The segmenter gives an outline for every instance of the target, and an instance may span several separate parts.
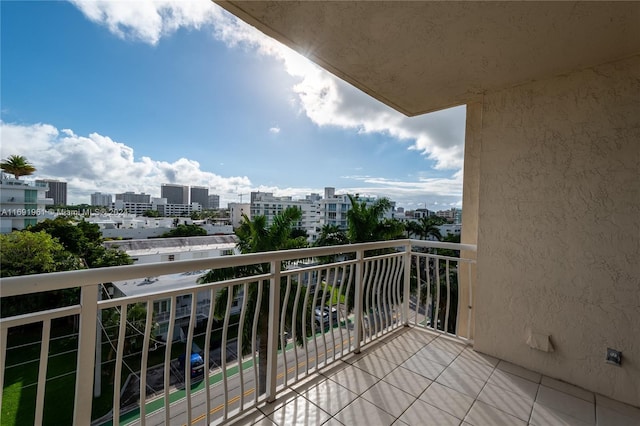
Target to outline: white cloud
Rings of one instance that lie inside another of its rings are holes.
[[[302,113],[319,126],[336,126],[366,133],[382,133],[407,142],[409,149],[416,150],[434,161],[437,169],[462,169],[463,156],[465,107],[459,107],[417,117],[409,118],[391,109],[320,68],[302,56],[282,45],[224,11],[209,0],[174,1],[166,0],[139,0],[131,2],[116,2],[105,0],[71,0],[90,20],[106,27],[118,37],[140,41],[155,45],[162,37],[170,35],[180,28],[193,29],[207,28],[219,39],[231,47],[243,47],[281,60],[287,73],[299,79],[292,89],[297,96],[296,102]]]
[[[69,202],[77,204],[90,202],[90,193],[97,192],[116,194],[127,191],[142,192],[156,196],[160,196],[160,184],[165,183],[205,186],[221,197],[221,205],[239,201],[239,194],[243,194],[245,201],[251,191],[271,192],[278,196],[291,196],[295,199],[302,199],[310,193],[323,194],[324,188],[302,187],[253,186],[249,178],[245,176],[225,177],[201,169],[197,161],[181,158],[173,162],[158,161],[147,157],[136,159],[132,148],[109,137],[95,133],[85,136],[76,135],[71,129],[59,130],[48,124],[25,125],[0,122],[0,158],[6,158],[11,155],[24,155],[38,169],[32,178],[44,178],[59,179],[68,182]],[[426,202],[429,208],[447,208],[451,206],[461,207],[461,191],[462,173],[458,172],[452,178],[420,178],[416,181],[401,181],[369,176],[342,176],[343,180],[356,183],[337,188],[338,193],[357,193],[368,196],[387,197],[408,208],[420,207]]]
[[[279,127],[271,127],[269,130],[270,133],[275,134],[279,134],[281,130]]]
[[[198,162],[183,158],[173,162],[157,161],[147,157],[136,159],[132,148],[108,137],[95,133],[85,136],[79,136],[69,129],[59,130],[48,124],[23,125],[8,123],[0,123],[0,135],[3,143],[0,149],[0,158],[5,158],[11,155],[24,155],[38,169],[34,175],[38,178],[60,179],[68,182],[69,202],[76,203],[89,203],[91,193],[98,191],[113,194],[127,191],[144,192],[155,197],[160,197],[160,184],[165,183],[174,183],[188,185],[197,185],[209,187],[211,193],[219,194],[223,202],[236,200],[232,194],[251,191],[251,182],[247,176],[224,177],[214,173],[201,170]]]

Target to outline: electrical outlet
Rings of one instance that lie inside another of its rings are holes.
[[[622,361],[622,352],[614,349],[608,348],[607,349],[606,358],[606,362],[613,365],[620,366]]]

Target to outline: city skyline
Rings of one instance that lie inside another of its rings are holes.
[[[220,206],[240,201],[240,194],[260,191],[300,198],[329,186],[368,196],[387,197],[408,208],[427,207],[434,210],[461,207],[465,107],[459,107],[409,119],[378,102],[233,17],[208,0],[184,3],[138,2],[125,6],[107,2],[3,2],[1,7],[3,72],[2,87],[1,158],[14,154],[24,155],[37,167],[36,178],[65,180],[69,185],[69,203],[85,203],[93,192],[113,193],[129,191],[151,193],[162,183],[207,187],[220,196]]]

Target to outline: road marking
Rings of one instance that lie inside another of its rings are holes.
[[[225,405],[229,406],[236,402],[240,399],[240,395],[236,395],[236,396],[230,399],[226,404],[222,404],[210,410],[209,414],[214,414],[223,409]],[[352,336],[349,340],[344,340],[341,342],[334,345],[334,348],[329,348],[327,352],[334,352],[335,349],[348,343],[353,340]],[[191,421],[191,425],[195,424],[206,418],[206,413],[199,416]],[[249,396],[255,392],[255,388],[252,388],[244,392],[243,396]],[[289,373],[295,371],[296,367],[295,365],[286,371]],[[307,363],[304,361],[299,362],[297,367],[300,368]],[[283,372],[277,375],[278,379],[283,377],[285,373]],[[310,357],[308,361],[310,362],[314,361],[316,357]],[[325,352],[320,352],[318,357],[322,357],[322,355],[325,355]],[[187,424],[183,424],[182,426],[187,426]]]

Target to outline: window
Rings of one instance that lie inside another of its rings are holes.
[[[37,190],[25,190],[25,203],[36,203],[37,201]]]

